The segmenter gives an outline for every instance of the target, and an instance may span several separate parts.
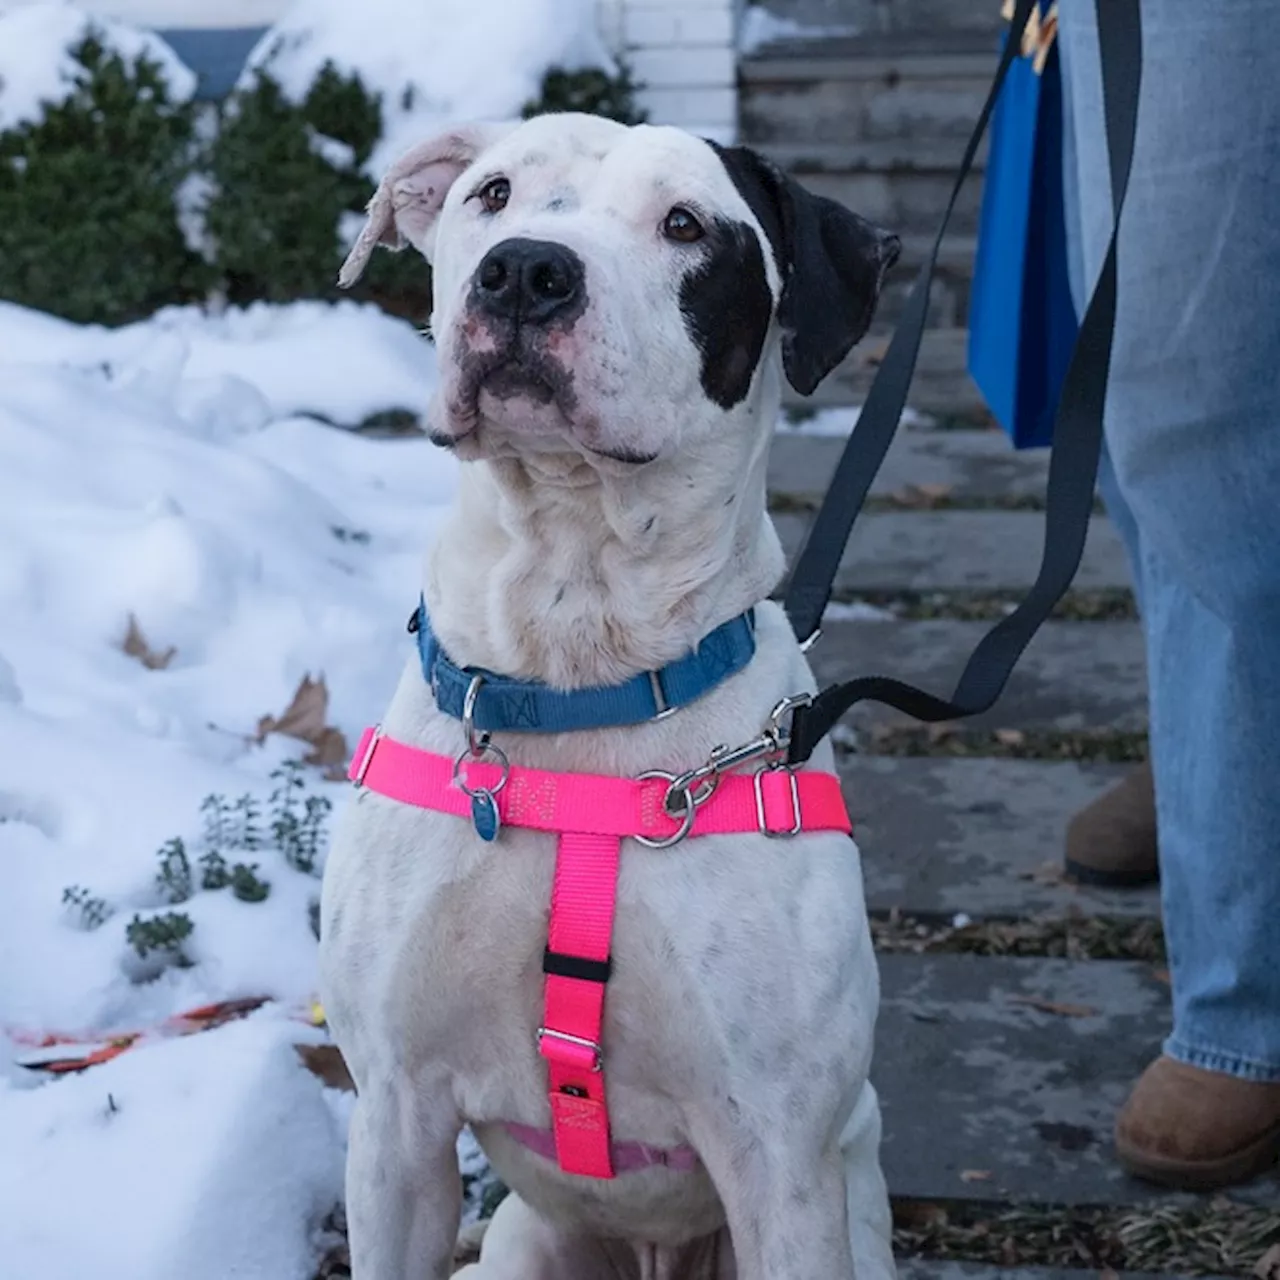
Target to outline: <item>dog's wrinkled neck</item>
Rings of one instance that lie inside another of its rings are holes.
[[[454,662],[565,688],[611,685],[684,656],[713,628],[767,597],[782,576],[784,558],[765,505],[765,476],[769,439],[754,422],[741,422],[738,441],[722,439],[643,466],[601,468],[568,462],[507,460],[464,465],[457,500],[428,558],[425,595],[435,631]]]

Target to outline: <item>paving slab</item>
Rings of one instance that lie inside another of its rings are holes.
[[[891,175],[871,173],[829,174],[800,174],[801,180],[815,192],[839,201],[903,235],[934,233],[952,181],[948,175],[921,173]],[[962,327],[927,329],[924,334],[907,403],[926,413],[989,420],[989,408],[967,371],[967,330]],[[863,403],[890,337],[887,327],[877,323],[872,332],[828,375],[810,397],[804,397],[784,383],[783,405],[816,408]],[[958,235],[976,235],[980,191],[977,183],[969,183],[952,232]]]
[[[1038,1267],[1020,1267],[1006,1268],[989,1265],[914,1258],[897,1261],[899,1280],[1180,1280],[1174,1273],[1142,1273]],[[1199,1280],[1225,1280],[1224,1277],[1200,1277]]]
[[[957,504],[972,504],[1002,500],[1043,499],[1047,479],[1048,452],[1044,450],[1015,451],[1000,430],[935,430],[901,426],[898,432],[871,489],[872,497],[893,497],[913,485],[945,486],[947,500]],[[768,482],[769,492],[809,500],[821,499],[846,443],[846,438],[808,435],[781,427],[775,437],[769,461]],[[855,411],[848,409],[851,422]]]
[[[907,1198],[1074,1205],[1143,1203],[1176,1199],[1123,1174],[1112,1158],[1111,1135],[1115,1115],[1137,1076],[1158,1051],[1169,1026],[1169,991],[1146,965],[1129,962],[1003,959],[957,955],[881,956],[882,1001],[872,1075],[884,1109],[883,1161],[891,1195]],[[1233,1193],[1236,1198],[1280,1205],[1280,1182],[1269,1178]]]
[[[891,758],[854,755],[841,760],[840,772],[862,857],[868,905],[879,912],[897,908],[910,915],[952,915],[963,912],[973,917],[1091,916],[1160,917],[1157,889],[1111,891],[1063,883],[1059,878],[1065,829],[1071,816],[1132,767],[992,758]]]
[[[836,592],[847,596],[867,591],[936,590],[1024,591],[1033,583],[1040,564],[1045,524],[1044,514],[1034,511],[931,510],[864,514],[857,522],[836,578]],[[1094,516],[1091,521],[1084,554],[1073,585],[1080,589],[1128,588],[1132,582],[1122,541],[1106,517]],[[793,561],[809,526],[811,516],[783,512],[773,516],[784,549]]]
[[[1139,733],[1147,728],[1145,653],[1141,626],[1136,622],[1087,622],[1053,621],[1045,624],[1029,644],[995,708],[964,723],[982,729],[1011,728],[1042,731],[1113,730]],[[929,620],[827,622],[809,657],[820,685],[872,674],[894,675],[943,696],[951,692],[968,656],[993,623]],[[845,719],[852,726],[915,724],[909,718],[876,704],[862,704]]]

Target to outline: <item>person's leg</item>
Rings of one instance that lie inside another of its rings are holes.
[[[1147,1071],[1121,1117],[1117,1137],[1122,1159],[1147,1176],[1203,1183],[1237,1177],[1280,1152],[1280,935],[1274,924],[1280,896],[1280,792],[1274,777],[1280,753],[1280,435],[1275,420],[1280,371],[1280,218],[1280,82],[1263,31],[1272,12],[1269,0],[1220,0],[1212,5],[1143,0],[1144,64],[1137,152],[1121,238],[1118,319],[1105,427],[1118,485],[1140,531],[1142,606],[1150,664],[1151,730],[1165,924],[1173,981],[1174,1029],[1163,1060]],[[1062,0],[1059,27],[1069,62],[1086,279],[1094,279],[1110,232],[1111,210],[1092,2]]]
[[[1079,882],[1117,888],[1145,885],[1158,879],[1157,832],[1152,770],[1148,762],[1137,766],[1072,817],[1065,834],[1064,861],[1067,873]],[[1059,45],[1063,107],[1063,189],[1069,279],[1076,316],[1082,316],[1089,298],[1091,278],[1087,281],[1080,200],[1080,157],[1074,133],[1072,51],[1065,41]],[[1142,592],[1140,535],[1134,516],[1118,484],[1110,453],[1104,438],[1099,462],[1098,488],[1110,520],[1118,532],[1127,551],[1135,600],[1141,609]],[[1086,79],[1080,90],[1088,94],[1091,87]]]

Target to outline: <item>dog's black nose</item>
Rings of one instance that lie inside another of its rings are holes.
[[[490,314],[505,319],[543,323],[568,312],[583,298],[585,269],[579,256],[564,245],[548,241],[515,238],[502,241],[486,254],[475,273],[473,290],[477,303]]]

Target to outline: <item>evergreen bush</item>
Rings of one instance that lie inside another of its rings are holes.
[[[235,91],[223,106],[216,136],[209,151],[208,172],[214,190],[205,209],[206,226],[212,243],[213,264],[228,302],[241,305],[260,300],[279,303],[304,298],[336,298],[336,276],[344,255],[338,230],[344,214],[363,211],[374,188],[361,171],[382,129],[379,97],[367,92],[357,77],[344,77],[327,63],[300,105],[290,102],[276,79],[259,72],[250,87]]]
[[[46,105],[41,117],[0,133],[0,298],[84,323],[122,324],[145,317],[161,307],[202,298],[210,282],[207,266],[184,240],[176,199],[195,162],[196,107],[173,99],[159,64],[144,54],[129,62],[107,47],[93,28],[70,54],[84,71],[66,102]]]

